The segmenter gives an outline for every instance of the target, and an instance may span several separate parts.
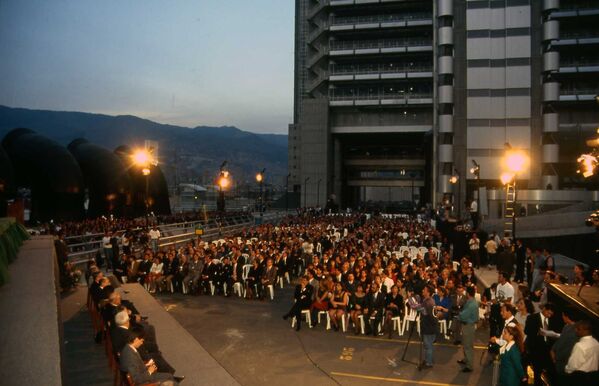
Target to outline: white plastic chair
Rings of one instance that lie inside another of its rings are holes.
[[[235,282],[233,285],[233,292],[234,294],[238,294],[239,297],[243,297],[243,287],[241,283],[242,282]]]
[[[268,285],[267,287],[269,291],[270,296],[270,300],[274,300],[274,285]]]
[[[317,315],[317,320],[320,325],[321,321],[321,315],[325,314],[327,322],[326,326],[326,330],[330,330],[331,328],[330,317],[328,311],[319,311]]]
[[[406,306],[405,311],[405,316],[403,322],[402,331],[400,335],[403,335],[406,330],[406,328],[409,328],[409,324],[412,323],[416,323],[417,329],[418,334],[420,334],[420,317],[417,311],[410,308]]]
[[[392,327],[393,330],[398,332],[399,335],[403,335],[403,331],[401,327],[401,318],[400,316],[396,316],[391,319]]]
[[[301,313],[302,316],[305,317],[306,323],[308,324],[309,328],[312,328],[311,321],[311,317],[310,310],[308,309],[304,310],[302,310]],[[291,327],[294,328],[297,321],[295,315],[292,319],[292,323]]]

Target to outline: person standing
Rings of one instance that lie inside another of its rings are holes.
[[[553,346],[550,353],[555,366],[557,386],[567,386],[569,382],[565,371],[565,367],[568,362],[570,356],[575,345],[579,339],[576,333],[574,316],[576,314],[572,308],[568,307],[562,311],[562,317],[564,324],[562,331],[558,339]]]
[[[150,239],[152,249],[154,253],[157,253],[158,249],[158,242],[161,236],[160,232],[155,224],[152,229],[148,232],[148,235]]]
[[[523,244],[521,239],[517,239],[515,245],[516,262],[516,266],[515,281],[521,284],[524,280],[525,261],[526,257],[526,249]]]
[[[107,269],[110,269],[112,267],[113,257],[113,246],[111,240],[111,233],[108,231],[106,231],[104,236],[102,239],[102,243],[106,262],[107,266]]]
[[[431,296],[433,290],[431,286],[427,285],[422,291],[423,299],[419,309],[421,313],[421,331],[424,349],[424,361],[420,364],[419,368],[433,368],[433,345],[438,333],[439,325],[437,320],[434,315],[435,302]]]
[[[553,339],[548,337],[548,331],[555,331],[554,322],[552,319],[555,311],[554,306],[550,303],[546,303],[541,312],[530,315],[527,319],[524,329],[526,336],[526,346],[527,354],[530,360],[534,373],[535,385],[538,386],[544,385],[541,379],[541,375],[545,370],[552,381],[553,379],[553,368],[549,352],[553,343]]]
[[[475,326],[478,320],[479,315],[478,310],[478,305],[475,299],[476,290],[474,286],[469,286],[466,290],[468,299],[464,305],[462,310],[458,316],[462,326],[462,334],[464,359],[457,361],[465,366],[462,370],[462,372],[472,372],[473,367]]]
[[[469,245],[470,255],[473,262],[474,262],[475,268],[479,268],[480,266],[480,257],[479,253],[480,247],[480,241],[475,231],[474,233],[473,231],[471,239],[469,241]]]
[[[576,323],[575,329],[577,335],[580,339],[575,345],[568,361],[565,367],[565,372],[571,375],[571,379],[570,384],[589,385],[596,384],[599,377],[599,343],[592,335],[592,325],[590,321],[586,320],[581,320]]]
[[[495,240],[495,233],[494,232],[484,245],[487,253],[487,257],[488,267],[490,267],[496,265],[496,258],[497,250],[498,246]]]
[[[499,382],[501,386],[519,386],[525,378],[525,373],[521,361],[521,354],[523,350],[523,338],[520,328],[513,326],[507,326],[502,334],[502,338],[507,344],[500,349],[500,367]]]
[[[473,226],[473,230],[477,230],[478,228],[479,218],[478,207],[478,203],[476,199],[472,199],[469,209],[472,222]]]

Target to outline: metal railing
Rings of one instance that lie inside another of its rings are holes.
[[[333,95],[335,94],[329,96],[330,100],[336,101],[359,100],[378,100],[401,99],[429,99],[433,97],[432,91],[431,93],[426,93],[386,94],[381,93],[381,94],[355,95]]]
[[[413,21],[432,20],[432,15],[425,13],[415,13],[417,14],[405,15],[396,14],[384,15],[360,16],[340,17],[332,16],[330,19],[330,24],[333,25],[367,24],[378,23],[408,22]]]
[[[225,225],[219,224],[213,220],[206,224],[200,221],[188,222],[172,224],[165,224],[164,227],[179,227],[181,233],[160,238],[158,244],[160,248],[186,243],[197,238],[195,231],[195,226],[199,224],[204,226],[204,234],[201,236],[204,241],[211,241],[222,236],[229,235],[233,233],[241,231],[245,227],[253,226],[258,217],[253,216],[234,217],[235,220],[245,219],[245,221],[230,221]],[[69,253],[68,258],[70,263],[75,265],[87,263],[91,259],[99,253],[102,253],[101,242],[89,242],[86,249]],[[262,223],[278,223],[283,216],[287,215],[283,212],[270,212],[262,215]],[[142,252],[145,247],[132,250],[134,256],[140,257]],[[190,226],[181,227],[183,223]]]
[[[396,66],[380,65],[378,66],[354,66],[346,68],[344,67],[332,67],[330,75],[354,75],[365,74],[388,73],[400,73],[404,72],[408,73],[423,72],[432,72],[433,68],[432,66]]]
[[[422,39],[387,39],[383,40],[372,40],[350,41],[332,41],[330,45],[330,50],[346,50],[365,49],[388,48],[398,48],[418,46],[432,46],[432,40]]]

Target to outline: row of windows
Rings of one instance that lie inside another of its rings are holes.
[[[530,96],[530,88],[509,88],[507,89],[469,89],[467,92],[467,96],[472,97],[489,97],[523,96]]]
[[[475,1],[468,1],[467,6],[468,9],[495,8],[501,8],[519,6],[523,6],[530,5],[530,0],[477,0]]]
[[[530,27],[520,27],[520,28],[492,29],[471,30],[467,31],[467,38],[497,38],[501,37],[524,36],[529,36],[531,33]]]

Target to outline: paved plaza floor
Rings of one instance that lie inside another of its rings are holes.
[[[401,360],[407,342],[407,333],[404,337],[394,336],[391,340],[384,336],[375,337],[325,330],[324,323],[310,330],[304,323],[300,332],[295,332],[289,321],[284,321],[281,317],[292,304],[292,287],[288,286],[282,290],[278,289],[274,301],[249,301],[233,297],[229,298],[175,294],[161,294],[156,297],[182,326],[188,330],[211,355],[242,385],[374,385],[392,384],[417,385],[490,385],[492,376],[492,366],[482,368],[480,364],[481,357],[485,351],[485,344],[488,331],[484,328],[477,331],[474,372],[462,373],[456,361],[462,358],[461,346],[454,346],[450,341],[442,340],[435,347],[434,368],[419,372],[415,365]],[[418,335],[414,333],[414,341],[409,345],[406,360],[416,363],[419,357]],[[396,367],[388,360],[395,361]]]

